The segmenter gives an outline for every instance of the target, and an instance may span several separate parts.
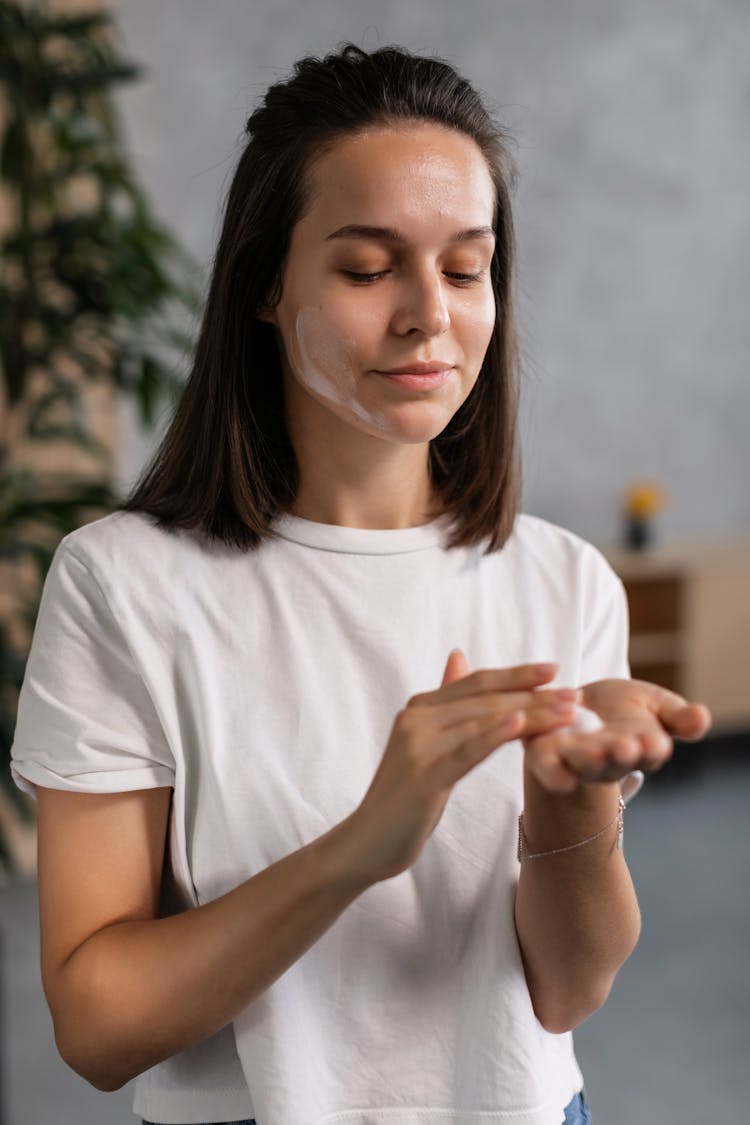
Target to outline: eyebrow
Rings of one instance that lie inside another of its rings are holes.
[[[342,227],[327,236],[326,241],[336,239],[362,239],[393,242],[403,244],[409,242],[404,234],[392,228],[357,224],[350,224]],[[489,237],[495,240],[495,232],[490,226],[481,226],[457,232],[448,239],[450,243],[469,241],[481,238]]]

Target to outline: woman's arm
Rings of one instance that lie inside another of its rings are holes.
[[[617,849],[617,824],[613,824],[600,838],[572,851],[522,861],[515,900],[515,923],[527,981],[535,1013],[547,1031],[558,1033],[570,1030],[596,1011],[606,999],[618,970],[634,949],[640,933],[640,911],[623,851]],[[540,852],[563,847],[595,834],[617,817],[620,783],[581,785],[574,795],[557,795],[545,790],[527,767],[524,772],[524,831],[530,852]]]
[[[159,895],[171,789],[167,787],[104,795],[65,792],[38,787],[38,839],[42,977],[61,1057],[96,1089],[112,1092],[157,1063],[205,1039],[227,1024],[312,946],[367,885],[356,874],[347,821],[212,902],[171,917],[158,918]]]
[[[710,728],[712,716],[704,704],[690,703],[675,693],[645,681],[609,679],[587,684],[582,690],[584,706],[594,712],[604,724],[599,731],[568,733],[559,731],[525,741],[523,822],[530,852],[543,852],[580,842],[611,824],[607,832],[578,849],[522,861],[515,903],[516,929],[534,1010],[543,1026],[553,1032],[569,1031],[603,1005],[617,972],[636,945],[640,931],[640,911],[623,852],[617,849],[617,812],[621,778],[634,769],[652,772],[662,767],[673,753],[672,735],[692,741],[702,738]]]

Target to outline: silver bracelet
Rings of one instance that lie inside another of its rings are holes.
[[[523,829],[523,812],[518,816],[518,839],[517,858],[520,864],[522,859],[532,859],[573,850],[597,839],[616,823],[618,824],[617,846],[618,850],[622,849],[624,826],[623,814],[625,809],[625,803],[621,794],[618,803],[618,811],[615,817],[605,827],[595,834],[577,843],[564,847],[536,853],[530,853],[527,849],[527,843]]]

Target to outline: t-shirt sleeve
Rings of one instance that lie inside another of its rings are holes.
[[[628,655],[629,651],[629,615],[627,598],[623,582],[602,554],[592,546],[587,560],[588,565],[585,573],[583,642],[582,649],[581,684],[609,678],[631,678]]]
[[[629,662],[629,613],[627,597],[623,582],[599,550],[591,547],[588,559],[589,567],[585,592],[586,618],[584,624],[583,647],[580,684],[584,684],[610,678],[631,679],[631,672]],[[626,803],[637,794],[644,782],[644,773],[636,769],[624,777],[620,782],[623,799]]]
[[[174,760],[154,704],[121,627],[94,574],[64,539],[57,547],[44,584],[19,699],[14,739],[11,749],[11,776],[21,790],[36,798],[35,785],[78,792],[104,793],[174,785]]]

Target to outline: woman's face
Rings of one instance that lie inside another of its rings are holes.
[[[314,161],[308,173],[312,194],[310,207],[294,229],[282,276],[282,297],[276,306],[261,315],[278,327],[287,408],[294,419],[314,426],[322,408],[328,413],[323,430],[330,434],[330,414],[356,430],[397,443],[426,443],[442,431],[469,394],[477,378],[495,324],[495,302],[489,273],[495,239],[491,228],[496,194],[479,146],[462,133],[431,123],[411,123],[380,127],[346,137]],[[450,368],[444,383],[431,389],[407,387],[382,373],[419,364],[427,370],[433,364]]]

